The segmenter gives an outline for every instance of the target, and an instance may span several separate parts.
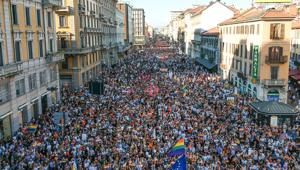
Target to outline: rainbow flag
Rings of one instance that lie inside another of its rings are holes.
[[[34,133],[36,131],[37,127],[37,125],[29,125],[31,126],[27,126],[29,127],[27,128],[29,132]]]
[[[184,140],[183,138],[179,140],[171,150],[168,154],[168,157],[172,157],[180,155],[185,154],[185,147]]]

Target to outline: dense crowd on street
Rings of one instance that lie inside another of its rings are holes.
[[[266,126],[259,126],[255,124],[253,113],[247,104],[255,100],[249,96],[236,95],[233,103],[227,102],[226,95],[234,90],[216,74],[211,73],[178,55],[170,55],[168,59],[161,60],[159,52],[152,52],[144,51],[130,54],[119,62],[115,69],[109,68],[103,69],[99,75],[105,82],[105,95],[91,95],[85,87],[74,90],[67,88],[62,89],[62,99],[61,103],[48,109],[40,118],[25,125],[15,134],[11,140],[0,143],[0,169],[50,169],[70,169],[75,166],[79,169],[122,169],[151,170],[168,169],[175,162],[176,158],[169,158],[167,154],[174,144],[181,138],[185,140],[188,169],[194,170],[223,169],[250,169],[254,170],[263,169],[295,169],[300,158],[294,139],[289,132],[294,131],[298,136],[300,130],[295,127],[289,127],[285,129]],[[55,124],[52,119],[55,112],[66,112],[70,120],[62,124]],[[33,133],[25,129],[30,124],[38,124],[37,130]]]

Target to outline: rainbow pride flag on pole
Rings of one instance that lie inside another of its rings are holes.
[[[183,138],[179,140],[171,150],[168,154],[168,157],[172,157],[185,154],[185,147],[184,140]]]

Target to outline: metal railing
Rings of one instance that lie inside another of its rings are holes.
[[[42,0],[42,3],[46,5],[60,6],[62,5],[62,0]]]
[[[23,71],[23,62],[15,62],[17,63],[12,63],[4,65],[5,66],[0,66],[0,77],[6,77],[18,74],[19,73],[22,71]]]
[[[51,63],[59,62],[64,60],[64,54],[61,52],[57,52],[53,53],[47,53],[46,56],[46,63],[50,64]]]
[[[283,79],[265,79],[263,82],[264,85],[269,86],[285,86],[285,80]]]
[[[288,56],[277,56],[279,57],[266,56],[265,62],[269,64],[282,64],[287,62],[288,60]]]

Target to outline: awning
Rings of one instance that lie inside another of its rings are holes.
[[[296,116],[298,113],[296,109],[289,105],[284,103],[273,101],[263,101],[259,102],[254,102],[249,104],[249,106],[253,109],[258,113],[266,115],[291,115]]]
[[[300,75],[300,71],[296,69],[292,70],[289,70],[289,76]]]
[[[209,61],[205,59],[197,58],[196,57],[196,62],[197,64],[201,64],[202,65],[208,69],[211,69],[213,68],[218,64],[212,63]]]
[[[300,74],[295,75],[291,76],[291,78],[297,81],[300,80]]]
[[[3,119],[8,116],[12,114],[14,112],[10,111],[0,116],[0,120]]]

